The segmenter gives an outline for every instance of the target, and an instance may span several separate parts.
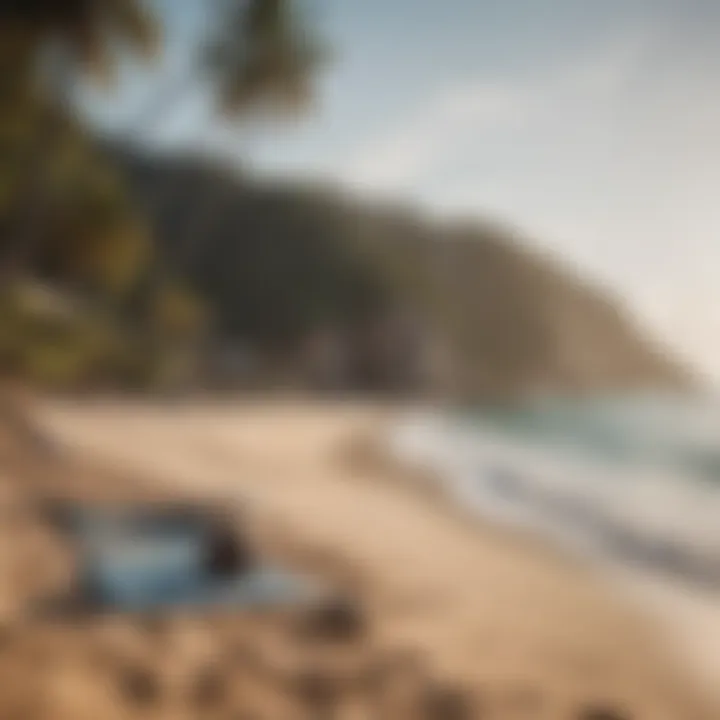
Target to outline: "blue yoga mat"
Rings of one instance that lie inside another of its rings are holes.
[[[300,603],[310,597],[312,589],[306,580],[275,567],[260,566],[235,574],[218,576],[210,574],[204,566],[206,529],[196,518],[131,514],[85,513],[76,515],[73,525],[82,549],[81,586],[83,594],[95,604],[107,609],[132,611],[178,607],[220,606],[255,607],[280,606]]]

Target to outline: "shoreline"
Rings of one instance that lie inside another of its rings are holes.
[[[429,448],[431,438],[422,433],[414,438],[401,428],[387,445],[394,445],[391,450],[400,463],[413,464],[415,473],[428,476],[435,497],[442,496],[445,502],[477,524],[489,526],[516,538],[527,538],[529,543],[540,542],[553,554],[555,560],[582,564],[594,574],[619,588],[623,600],[632,603],[640,613],[651,614],[658,622],[668,641],[714,702],[720,702],[720,588],[704,581],[708,578],[674,573],[675,565],[644,566],[633,553],[609,555],[605,548],[576,542],[580,539],[553,526],[551,514],[542,515],[543,508],[531,508],[537,515],[502,515],[501,504],[486,487],[486,497],[473,496],[464,484],[452,481],[450,468],[443,473],[442,464]],[[487,467],[492,471],[495,459]]]
[[[503,692],[513,685],[540,687],[551,706],[605,700],[636,710],[639,718],[659,718],[671,707],[684,717],[705,702],[687,667],[679,668],[662,641],[656,641],[657,622],[627,598],[602,575],[524,536],[477,521],[458,522],[458,514],[441,511],[432,493],[420,492],[401,476],[407,469],[373,467],[372,457],[364,468],[342,456],[350,441],[382,430],[389,418],[388,408],[292,402],[223,404],[227,411],[209,405],[168,407],[65,404],[50,404],[42,410],[48,424],[66,445],[82,453],[200,496],[241,496],[264,519],[282,529],[286,545],[316,549],[345,581],[353,585],[369,604],[387,644],[411,642],[448,674]]]

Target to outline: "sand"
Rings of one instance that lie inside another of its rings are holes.
[[[384,646],[413,649],[429,663],[433,671],[470,689],[490,717],[633,719],[717,718],[681,656],[674,652],[654,618],[626,600],[618,588],[586,567],[547,548],[535,538],[519,536],[470,520],[432,494],[419,490],[403,471],[370,454],[361,440],[375,436],[393,416],[393,410],[368,405],[265,402],[148,405],[130,402],[53,402],[42,407],[42,421],[69,450],[141,476],[168,490],[243,503],[262,529],[268,547],[320,573],[326,572],[364,599]],[[591,715],[594,708],[617,713]]]

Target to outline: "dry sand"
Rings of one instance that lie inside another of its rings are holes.
[[[435,672],[469,687],[486,711],[476,717],[597,720],[648,720],[718,718],[720,713],[708,711],[692,679],[664,643],[656,625],[633,608],[588,569],[528,539],[469,521],[431,495],[411,487],[403,473],[378,461],[358,441],[378,431],[393,413],[377,407],[279,402],[150,406],[137,403],[53,403],[43,407],[43,421],[69,449],[150,478],[171,490],[243,501],[265,529],[268,545],[347,584],[365,600],[384,646],[412,647],[431,663]]]

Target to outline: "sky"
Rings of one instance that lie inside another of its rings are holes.
[[[150,123],[138,121],[138,112],[188,65],[189,49],[210,22],[202,0],[152,0],[164,19],[168,43],[166,57],[154,73],[129,64],[111,97],[87,93],[84,106],[98,124],[116,132],[142,133],[150,143],[205,148],[266,173],[335,180],[363,195],[398,198],[443,215],[493,217],[513,224],[534,244],[620,294],[643,323],[716,382],[720,383],[720,212],[720,1],[714,0],[312,0],[311,16],[333,48],[332,61],[319,79],[317,108],[301,123],[257,130],[219,125],[213,117],[206,88],[200,83],[175,100]]]

